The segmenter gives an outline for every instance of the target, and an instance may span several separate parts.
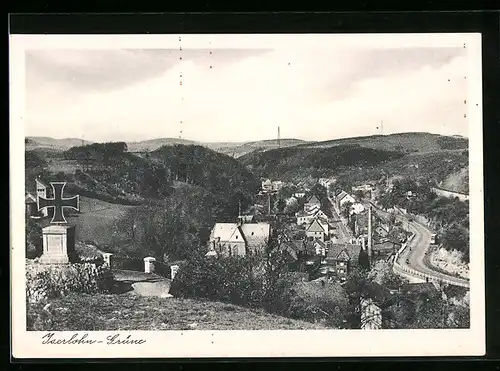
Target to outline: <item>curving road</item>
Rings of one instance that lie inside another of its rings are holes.
[[[465,285],[469,286],[469,281],[465,279],[451,275],[445,274],[439,271],[433,269],[424,263],[424,259],[430,245],[431,236],[432,232],[425,226],[415,221],[411,221],[404,215],[397,214],[395,219],[402,222],[404,228],[408,230],[414,234],[414,236],[400,256],[398,262],[401,266],[410,268],[433,277],[437,280],[445,279],[451,283],[455,283],[461,286]],[[371,203],[373,211],[383,216],[387,216],[390,214],[380,209]]]

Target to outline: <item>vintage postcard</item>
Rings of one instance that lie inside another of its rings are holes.
[[[10,135],[12,336],[14,358],[276,357],[328,357],[484,355],[485,343],[481,50],[481,34],[385,34],[171,35],[10,35]]]

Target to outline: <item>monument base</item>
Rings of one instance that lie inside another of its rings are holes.
[[[70,258],[74,255],[75,237],[75,227],[66,225],[50,225],[42,229],[43,239],[43,254],[40,258],[40,263],[45,264],[67,264],[71,262]]]
[[[44,254],[39,258],[39,262],[43,264],[69,264],[69,257],[64,255],[54,255]]]

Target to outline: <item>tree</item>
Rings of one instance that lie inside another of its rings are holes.
[[[443,245],[446,249],[451,251],[454,250],[461,252],[465,261],[468,262],[469,260],[469,234],[467,230],[456,224],[455,224],[445,230],[442,236]]]
[[[367,270],[371,269],[370,268],[370,263],[368,255],[366,251],[365,250],[361,250],[358,259],[359,265],[362,269]]]
[[[32,259],[41,255],[43,250],[42,243],[42,231],[40,226],[32,219],[27,216],[25,219],[25,231],[26,253],[26,258]]]
[[[283,213],[286,206],[286,202],[282,199],[281,198],[277,200],[276,205],[276,209],[278,213]]]

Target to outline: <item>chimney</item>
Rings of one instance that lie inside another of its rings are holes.
[[[367,251],[369,259],[371,260],[372,250],[372,206],[370,205],[368,209],[368,244]]]

